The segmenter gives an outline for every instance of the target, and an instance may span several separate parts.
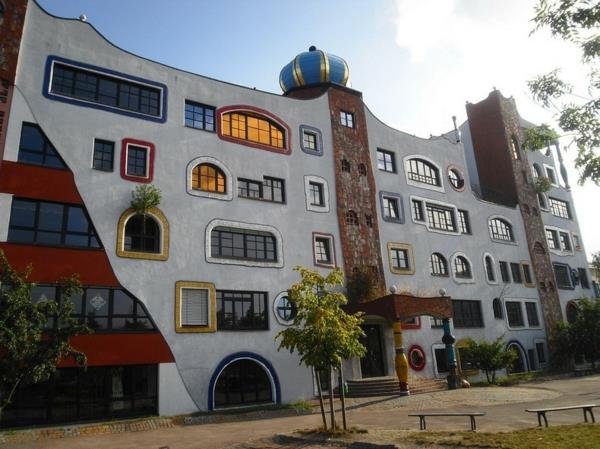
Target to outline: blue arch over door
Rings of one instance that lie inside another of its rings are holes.
[[[526,372],[531,371],[530,365],[530,361],[529,361],[527,352],[521,343],[517,340],[512,340],[508,342],[507,342],[506,346],[507,348],[511,346],[512,345],[518,346],[520,350],[524,360],[525,364],[524,368],[526,369]]]
[[[208,411],[214,411],[214,389],[219,376],[226,366],[237,360],[248,359],[257,362],[267,369],[269,375],[272,380],[275,392],[275,401],[277,404],[281,403],[281,392],[279,380],[276,372],[271,363],[263,357],[257,354],[250,352],[237,352],[226,357],[220,362],[214,371],[209,382],[208,401]]]

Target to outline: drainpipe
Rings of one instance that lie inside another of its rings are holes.
[[[400,396],[406,396],[410,395],[408,384],[408,362],[403,345],[403,338],[401,325],[401,321],[394,321],[393,325],[395,349],[395,367],[400,386]]]

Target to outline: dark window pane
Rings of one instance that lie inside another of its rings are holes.
[[[38,225],[38,229],[49,231],[61,231],[62,227],[63,215],[64,206],[60,204],[50,203],[40,203],[39,212]]]
[[[36,203],[28,201],[13,200],[10,223],[10,226],[16,226],[33,227],[35,223]]]

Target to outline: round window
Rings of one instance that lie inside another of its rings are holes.
[[[282,324],[291,324],[295,317],[296,317],[297,311],[296,305],[289,300],[287,295],[288,294],[284,292],[277,297],[274,303],[275,314],[278,321]]]
[[[463,188],[465,183],[464,178],[460,172],[460,171],[454,168],[450,168],[448,171],[448,178],[453,188],[459,190]]]
[[[421,371],[425,367],[426,361],[425,353],[421,347],[417,345],[414,345],[409,348],[408,355],[408,360],[411,367],[416,371]]]

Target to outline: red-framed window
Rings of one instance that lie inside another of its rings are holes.
[[[153,143],[130,138],[126,138],[122,140],[121,158],[121,164],[120,173],[122,178],[130,181],[142,183],[148,183],[152,182],[154,173],[154,167],[155,147]]]

